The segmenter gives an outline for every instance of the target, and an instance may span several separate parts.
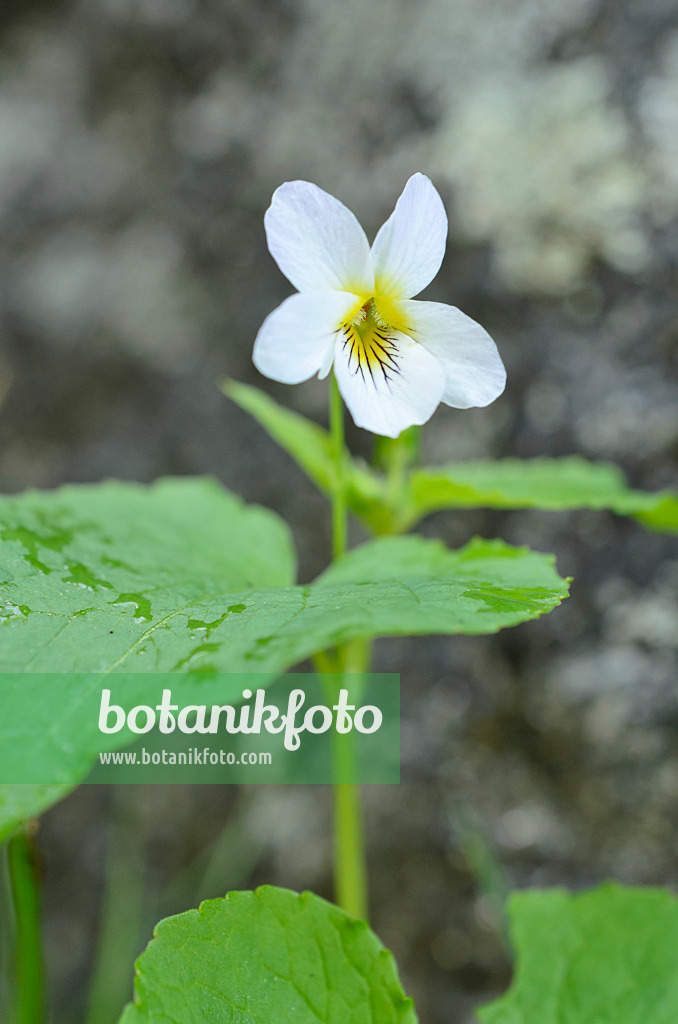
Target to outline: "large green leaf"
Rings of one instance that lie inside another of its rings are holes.
[[[211,480],[173,479],[147,487],[113,482],[95,486],[66,487],[54,492],[29,492],[17,498],[0,498],[0,654],[2,671],[74,671],[83,666],[89,671],[106,671],[123,661],[147,630],[149,643],[155,645],[152,627],[162,630],[163,618],[181,603],[224,586],[235,589],[255,585],[285,585],[294,581],[295,557],[287,529],[277,517],[264,509],[246,506]],[[76,731],[69,785],[0,785],[0,841],[24,819],[38,814],[61,797],[86,773]],[[44,743],[43,725],[64,712],[62,692],[26,697],[26,742]],[[0,747],[9,750],[6,694],[0,694],[5,714],[0,719]],[[194,636],[208,637],[209,623],[197,623]]]
[[[7,757],[29,756],[31,743],[39,744],[48,782],[78,783],[99,751],[101,738],[82,726],[82,699],[107,673],[186,672],[259,672],[270,678],[317,652],[356,637],[438,633],[486,633],[530,619],[553,608],[567,594],[567,585],[554,570],[552,558],[496,542],[476,540],[459,552],[449,552],[441,543],[416,537],[380,539],[358,548],[309,586],[291,585],[293,561],[286,530],[272,513],[245,507],[211,481],[167,480],[148,488],[122,483],[75,487],[0,500],[0,578],[3,618],[0,628],[5,714],[0,720],[0,747]],[[90,673],[62,681],[42,693],[36,673]],[[0,795],[0,828],[5,827],[18,798],[5,796],[5,813]],[[40,810],[36,794],[31,794],[31,814]]]
[[[396,493],[391,491],[384,476],[372,470],[359,460],[346,460],[343,469],[349,509],[375,533],[399,533],[407,530],[424,516],[434,511],[463,508],[529,508],[549,510],[584,509],[606,510],[633,517],[652,529],[672,533],[678,532],[678,497],[670,492],[646,493],[629,488],[622,472],[615,465],[590,462],[578,456],[557,459],[547,458],[470,462],[421,469],[405,475],[405,487]],[[232,381],[223,383],[224,393],[257,419],[275,441],[294,458],[321,491],[330,495],[335,481],[335,468],[332,460],[330,436],[325,429],[282,407],[258,389]]]
[[[0,499],[0,648],[4,671],[54,671],[168,670],[179,667],[180,660],[208,653],[207,641],[215,626],[213,618],[236,616],[241,610],[236,601],[218,600],[228,594],[266,587],[284,587],[294,582],[295,560],[287,529],[279,518],[267,510],[244,504],[211,480],[180,478],[161,481],[149,487],[117,482],[63,488],[53,492],[29,492],[19,497]],[[205,617],[190,610],[206,602],[211,610]],[[177,618],[181,618],[181,632],[177,635]]]
[[[364,922],[354,920],[339,909],[309,892],[298,895],[288,890],[262,886],[254,892],[232,892],[226,898],[206,901],[198,909],[161,921],[150,944],[137,962],[134,1001],[123,1013],[120,1024],[195,1024],[199,1021],[229,1024],[269,1024],[286,1021],[295,1024],[416,1024],[416,1014],[399,981],[394,959]]]
[[[125,672],[199,670],[279,672],[320,650],[357,636],[382,636],[421,633],[487,633],[529,619],[553,608],[567,593],[566,583],[554,571],[552,558],[498,542],[477,540],[453,553],[438,542],[415,537],[379,539],[356,549],[312,585],[283,585],[289,570],[289,557],[276,570],[281,584],[273,586],[276,573],[272,560],[265,556],[265,535],[257,551],[246,547],[267,531],[241,536],[227,514],[229,510],[245,511],[223,495],[224,523],[213,523],[201,516],[200,485],[196,483],[182,531],[178,515],[169,530],[161,495],[171,503],[175,488],[169,482],[146,492],[131,485],[103,485],[97,501],[99,520],[93,518],[95,488],[83,487],[28,497],[25,521],[41,524],[43,539],[56,537],[59,523],[69,522],[69,540],[59,540],[60,549],[27,548],[26,533],[35,536],[34,527],[6,529],[2,573],[4,621],[0,629],[0,651],[5,672]],[[7,502],[14,520],[21,520],[21,500]],[[276,521],[260,513],[267,529]],[[182,482],[177,491],[184,496],[187,485]],[[225,544],[236,560],[230,564]]]
[[[609,884],[572,897],[562,890],[524,892],[511,898],[509,909],[518,962],[515,979],[507,994],[477,1013],[482,1024],[674,1024],[678,1019],[678,899],[666,890],[630,888]]]

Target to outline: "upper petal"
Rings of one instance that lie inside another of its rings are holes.
[[[374,277],[369,246],[365,233],[353,213],[338,200],[315,185],[305,181],[285,182],[276,190],[264,219],[269,250],[283,273],[299,291],[341,290],[371,295],[374,287]]]
[[[506,372],[494,341],[480,325],[455,307],[440,303],[410,300],[402,302],[402,308],[412,327],[412,336],[440,361],[445,370],[445,383],[442,400],[445,404],[459,408],[465,408],[488,405],[503,392],[506,381]]]
[[[297,293],[289,297],[267,317],[257,335],[254,346],[253,361],[258,370],[267,377],[285,383],[297,383],[306,380],[325,367],[331,360],[338,330],[360,300],[347,292]]]
[[[444,257],[448,225],[447,218],[441,198],[429,178],[418,172],[409,179],[391,215],[378,232],[372,247],[372,252],[377,292],[396,298],[409,298],[419,293],[436,275]]]
[[[381,435],[396,437],[406,428],[427,422],[440,402],[444,383],[444,373],[437,359],[407,336],[394,331],[391,337],[392,347],[383,367],[375,358],[370,367],[364,358],[359,361],[348,345],[337,342],[334,369],[341,394],[352,415],[356,425]]]

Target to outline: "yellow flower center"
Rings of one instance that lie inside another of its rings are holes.
[[[365,380],[368,373],[374,383],[375,376],[380,374],[387,383],[400,372],[398,364],[398,355],[399,351],[394,332],[409,333],[408,328],[401,314],[396,301],[379,296],[372,296],[364,300],[352,313],[350,317],[340,328],[344,349],[348,352],[349,368],[354,375],[360,373]]]

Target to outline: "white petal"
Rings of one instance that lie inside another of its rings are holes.
[[[343,292],[298,293],[288,298],[267,317],[259,331],[254,345],[253,360],[256,367],[263,375],[280,382],[293,384],[306,380],[323,368],[332,357],[338,329],[359,301],[356,296]]]
[[[373,294],[374,278],[368,241],[362,228],[352,212],[338,200],[313,184],[303,181],[286,182],[276,190],[264,218],[268,247],[282,272],[299,291],[341,290],[368,295]]]
[[[494,341],[480,325],[456,308],[445,304],[414,300],[401,303],[404,314],[412,326],[412,336],[440,361],[446,376],[442,400],[445,404],[459,408],[465,408],[488,405],[503,392],[506,381],[506,372]]]
[[[381,435],[396,437],[406,428],[426,422],[432,415],[441,400],[444,378],[444,373],[438,361],[422,347],[403,334],[393,333],[393,338],[398,352],[394,355],[397,371],[383,371],[375,365],[372,372],[365,366],[360,370],[339,338],[337,344],[334,368],[341,394],[352,415],[356,425]]]
[[[448,224],[442,200],[430,180],[424,175],[417,173],[409,179],[392,214],[379,231],[372,246],[372,252],[377,292],[387,296],[397,298],[409,298],[418,294],[436,275],[444,257]]]

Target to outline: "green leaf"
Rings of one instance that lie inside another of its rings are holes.
[[[314,587],[315,595],[329,589],[333,601],[340,588],[342,595],[351,584],[350,595],[362,624],[360,635],[391,635],[395,632],[487,634],[551,610],[568,594],[567,582],[555,572],[554,557],[507,545],[502,541],[476,538],[457,551],[449,551],[441,542],[410,536],[398,538],[381,538],[354,549],[342,560],[329,568],[319,579]]]
[[[356,637],[441,633],[486,633],[533,618],[555,607],[567,593],[567,585],[554,570],[552,558],[498,542],[476,541],[454,553],[440,543],[416,537],[379,539],[352,551],[344,560],[308,586],[291,585],[293,558],[286,529],[272,513],[244,506],[209,480],[165,480],[151,487],[119,483],[79,486],[0,500],[0,613],[4,715],[0,719],[0,748],[7,759],[30,756],[31,744],[39,745],[47,783],[74,784],[81,781],[100,749],[101,737],[82,723],[82,693],[108,673],[183,672],[258,672],[271,678],[319,651]],[[62,677],[61,685],[42,693],[38,673],[90,673],[90,679]],[[16,822],[0,799],[0,829]],[[6,807],[15,808],[16,798],[5,795]]]
[[[226,898],[206,901],[197,909],[164,920],[157,926],[154,938],[137,962],[134,1001],[124,1011],[119,1024],[195,1024],[199,1021],[234,1024],[270,1024],[283,1021],[310,1024],[417,1024],[413,1004],[403,993],[392,954],[386,950],[365,923],[348,917],[343,911],[310,893],[302,894],[267,886],[252,892],[231,892]]]
[[[205,655],[217,618],[236,617],[242,609],[225,595],[268,587],[284,587],[294,582],[295,559],[287,528],[276,515],[259,507],[248,507],[211,480],[179,478],[160,481],[150,487],[116,482],[63,488],[53,492],[30,492],[18,497],[0,499],[0,648],[4,671],[63,672],[140,671],[164,671],[179,667],[180,660]]]
[[[482,1024],[674,1024],[678,1018],[678,899],[664,889],[627,888],[614,884],[608,884],[573,897],[561,890],[524,892],[513,896],[508,905],[518,960],[516,976],[508,993],[477,1013]]]
[[[405,488],[391,492],[386,477],[358,460],[347,457],[343,470],[347,488],[347,503],[352,513],[376,534],[403,533],[429,513],[446,509],[469,508],[529,508],[549,510],[597,509],[633,517],[647,527],[661,532],[678,533],[678,496],[668,492],[646,493],[629,488],[622,472],[615,465],[590,462],[578,456],[557,459],[543,458],[528,460],[511,459],[461,463],[417,470],[405,476]],[[224,393],[257,419],[275,441],[289,453],[324,494],[332,494],[335,476],[328,431],[279,405],[258,389],[227,380],[222,386]]]
[[[291,586],[292,558],[286,530],[272,513],[244,506],[210,481],[168,480],[148,488],[130,484],[88,485],[0,500],[0,534],[4,539],[0,572],[0,648],[5,672],[124,672],[202,670],[280,672],[318,651],[355,636],[382,636],[415,633],[485,633],[531,618],[554,607],[568,591],[553,567],[553,559],[495,541],[475,541],[458,552],[449,552],[442,543],[415,537],[378,539],[355,550],[310,586]]]
[[[162,630],[164,618],[183,602],[226,585],[235,589],[256,584],[284,586],[294,580],[295,558],[288,531],[279,519],[265,509],[246,507],[212,480],[174,479],[161,481],[151,487],[112,482],[94,486],[68,487],[52,492],[29,492],[17,498],[0,498],[0,651],[3,671],[108,671],[143,646],[144,634],[151,649],[156,645],[154,629]],[[0,785],[0,842],[24,820],[36,815],[65,795],[88,771],[79,763],[72,765],[68,782],[58,785]],[[62,694],[40,695],[31,708],[27,699],[25,729],[36,745],[43,741],[42,723],[62,711]],[[7,705],[0,747],[9,749]],[[193,631],[205,641],[209,631],[209,622]],[[73,755],[77,762],[82,758],[76,735]]]
[[[400,515],[399,527],[406,529],[425,515],[436,510],[459,508],[531,508],[549,510],[584,509],[609,510],[618,514],[632,516],[651,528],[666,532],[678,532],[678,497],[668,492],[648,493],[630,489],[621,471],[615,465],[591,463],[577,456],[558,459],[540,458],[526,461],[515,459],[497,461],[459,463],[445,467],[415,471],[409,479],[407,493]]]

